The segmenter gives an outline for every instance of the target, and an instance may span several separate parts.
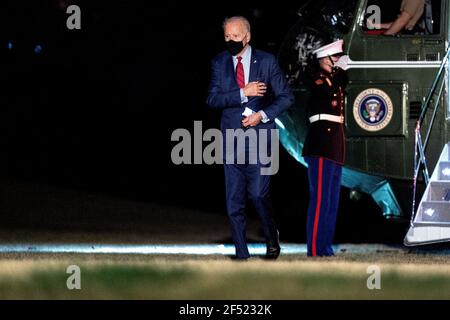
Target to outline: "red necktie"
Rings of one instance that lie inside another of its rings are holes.
[[[237,58],[236,75],[237,81],[239,88],[243,88],[245,87],[245,83],[244,70],[242,62],[241,63],[242,57],[237,57]]]

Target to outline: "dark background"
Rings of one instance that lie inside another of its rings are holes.
[[[160,3],[145,1],[2,1],[0,5],[0,144],[1,148],[0,174],[3,181],[27,181],[128,199],[192,209],[213,214],[225,214],[223,167],[219,166],[193,165],[177,166],[172,164],[170,154],[174,144],[170,140],[173,130],[184,127],[193,133],[194,120],[202,120],[204,129],[219,126],[219,114],[206,108],[205,102],[209,78],[210,59],[224,48],[221,24],[225,17],[237,14],[248,17],[252,25],[252,45],[275,54],[290,28],[297,20],[297,10],[303,1],[263,1],[217,2],[167,1]],[[280,172],[274,177],[272,187],[277,219],[283,240],[305,242],[304,234],[308,194],[307,171],[281,148]],[[358,202],[349,201],[349,190],[343,188],[336,240],[342,242],[401,242],[406,230],[404,224],[386,221],[372,199],[366,195]],[[81,30],[67,30],[65,9],[70,2],[81,6]],[[0,204],[0,216],[3,226],[20,226],[20,218],[2,209]],[[109,219],[99,213],[98,219],[105,222]]]

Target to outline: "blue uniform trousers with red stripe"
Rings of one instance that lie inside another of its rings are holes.
[[[336,162],[320,157],[304,157],[308,165],[308,173],[309,181],[310,199],[307,217],[307,244],[308,256],[330,256],[334,254],[332,247],[340,195],[341,180],[342,172],[342,166]]]

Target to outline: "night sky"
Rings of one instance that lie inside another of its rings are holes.
[[[169,156],[174,143],[169,140],[174,129],[183,128],[193,131],[194,120],[202,120],[204,129],[218,127],[220,114],[205,108],[211,58],[224,49],[221,23],[225,17],[237,14],[247,16],[252,24],[252,45],[275,54],[290,28],[297,20],[297,10],[303,1],[242,1],[237,5],[225,2],[166,1],[162,3],[147,1],[71,1],[81,7],[81,30],[67,30],[66,25],[67,13],[57,5],[62,1],[2,1],[0,5],[0,142],[0,177],[4,180],[24,180],[147,202],[153,202],[225,215],[223,168],[219,165],[174,166]],[[273,180],[272,188],[277,220],[285,240],[303,241],[308,195],[307,171],[281,148],[280,172]],[[404,235],[403,226],[387,224],[371,199],[366,195],[358,202],[349,201],[348,190],[343,189],[336,240],[351,242],[400,242]],[[9,212],[0,212],[4,218]]]

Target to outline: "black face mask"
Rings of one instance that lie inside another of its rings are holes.
[[[238,41],[228,40],[230,41],[226,41],[226,46],[228,51],[231,55],[235,56],[243,50],[244,46],[243,41],[237,42]]]

